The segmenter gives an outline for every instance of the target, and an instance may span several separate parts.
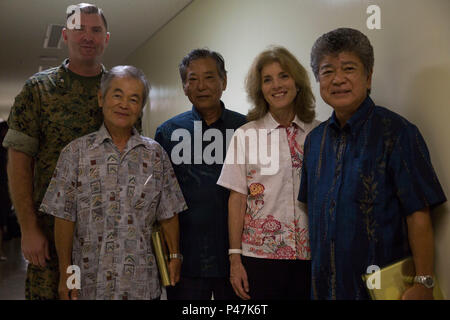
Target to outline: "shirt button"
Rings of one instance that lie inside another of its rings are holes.
[[[335,200],[332,200],[330,207],[331,210],[334,210],[336,205],[336,204]]]

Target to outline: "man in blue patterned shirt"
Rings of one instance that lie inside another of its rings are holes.
[[[403,294],[403,299],[432,299],[433,253],[433,233],[429,210],[447,200],[434,171],[426,145],[417,127],[399,115],[383,107],[376,106],[369,96],[374,62],[373,48],[365,35],[355,29],[339,28],[323,35],[315,42],[311,54],[311,64],[314,74],[320,85],[320,92],[324,101],[334,109],[332,116],[312,131],[305,141],[305,157],[298,200],[307,204],[310,228],[310,237],[312,257],[312,299],[368,299],[367,288],[361,278],[369,266],[375,265],[382,268],[412,254],[416,272],[415,284]]]
[[[169,300],[209,300],[213,293],[216,300],[237,299],[229,281],[228,240],[227,224],[229,191],[216,183],[220,175],[226,152],[227,140],[231,138],[235,130],[246,122],[245,116],[227,109],[220,99],[227,84],[225,65],[222,56],[216,52],[205,49],[195,49],[184,57],[179,67],[184,92],[193,105],[191,110],[178,115],[167,121],[157,128],[155,140],[160,143],[171,157],[175,172],[189,209],[180,216],[180,248],[184,257],[180,282],[174,287],[167,288],[167,296]],[[180,145],[186,146],[180,149]]]

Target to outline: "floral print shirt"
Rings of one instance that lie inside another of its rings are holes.
[[[248,123],[237,130],[232,138],[218,184],[227,188],[247,195],[247,205],[242,236],[242,245],[243,255],[257,258],[276,259],[295,259],[310,260],[310,251],[308,229],[308,219],[303,205],[296,199],[299,190],[303,156],[303,145],[306,135],[318,124],[317,120],[308,124],[301,122],[296,115],[290,127],[286,128],[280,126],[269,112],[263,118]],[[278,161],[277,172],[264,172],[266,164],[260,151],[266,147],[269,152],[278,149],[278,153],[272,161]],[[244,136],[250,137],[252,131],[256,133],[257,140],[257,147]],[[256,153],[257,161],[252,161]],[[246,161],[239,161],[239,156]]]
[[[121,153],[114,144],[106,128],[103,124],[99,131],[74,140],[62,150],[52,179],[43,200],[40,210],[57,217],[75,222],[75,228],[72,257],[74,265],[79,266],[81,273],[80,299],[123,300],[154,299],[161,295],[157,265],[151,244],[151,235],[154,221],[168,219],[187,208],[168,156],[161,146],[152,139],[140,136],[136,130]]]

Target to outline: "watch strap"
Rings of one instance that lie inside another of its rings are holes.
[[[181,259],[179,260],[183,261],[183,255],[180,253],[170,253],[169,258],[172,259]]]

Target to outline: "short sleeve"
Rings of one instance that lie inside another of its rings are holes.
[[[307,171],[307,160],[308,154],[310,150],[310,136],[308,135],[305,140],[304,147],[304,153],[302,169],[300,177],[300,187],[298,197],[298,201],[305,203],[307,203],[308,180]]]
[[[172,217],[176,214],[188,209],[184,198],[167,153],[161,149],[162,153],[162,162],[163,166],[162,181],[162,188],[160,200],[157,210],[156,215],[158,220],[163,220],[168,219]]]
[[[39,210],[50,215],[74,222],[77,220],[77,193],[78,195],[77,187],[79,167],[78,164],[78,157],[79,153],[76,147],[76,141],[71,143],[62,150],[53,175],[42,202]]]
[[[155,141],[159,143],[168,154],[171,150],[170,149],[170,146],[168,142],[169,140],[167,136],[167,130],[165,125],[161,125],[156,129],[155,136]]]
[[[39,103],[40,105],[39,96],[37,89],[37,85],[33,85],[33,80],[29,79],[25,84],[21,92],[16,97],[9,116],[8,121],[9,130],[4,140],[3,145],[6,148],[11,147],[18,151],[23,152],[32,157],[36,156],[39,146]]]
[[[158,142],[161,146],[161,141],[163,137],[162,136],[162,131],[161,126],[158,126],[155,133],[154,140]]]
[[[389,165],[397,190],[397,194],[403,207],[408,215],[413,213],[426,207],[432,208],[447,201],[434,170],[426,144],[422,136],[416,126],[410,124],[404,130],[399,137],[393,149]]]
[[[241,140],[240,129],[237,129],[234,134],[229,145],[226,156],[219,179],[218,178],[217,184],[228,189],[247,195],[248,193],[247,180],[245,158],[245,151],[243,141]]]

